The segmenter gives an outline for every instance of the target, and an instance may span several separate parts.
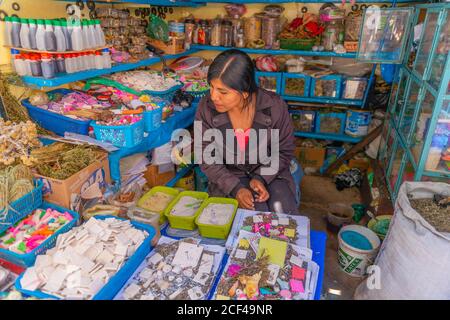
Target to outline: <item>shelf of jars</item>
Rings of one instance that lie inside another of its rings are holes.
[[[296,137],[300,137],[313,139],[330,140],[346,142],[353,143],[357,143],[361,141],[363,137],[354,137],[344,134],[323,133],[305,132],[296,131],[294,134]]]
[[[113,0],[115,1],[107,0],[93,0],[92,2],[103,4],[133,4],[148,5],[155,6],[178,7],[197,7],[205,5],[205,3],[198,1],[188,1],[178,0],[174,1],[166,0]],[[68,2],[73,2],[73,0],[57,0],[55,1]],[[82,2],[87,2],[86,0]]]
[[[55,87],[74,82],[88,79],[99,76],[111,74],[117,72],[132,70],[137,68],[149,66],[160,62],[162,60],[158,57],[149,57],[151,58],[132,63],[119,63],[114,65],[110,68],[102,69],[94,69],[72,73],[62,73],[56,74],[54,78],[47,79],[43,77],[24,76],[23,80],[25,84],[36,87]],[[197,52],[199,50],[191,49],[182,53],[163,56],[167,59],[174,59]]]
[[[333,57],[348,58],[356,58],[356,52],[338,53],[330,51],[323,51],[301,50],[277,49],[265,49],[245,48],[241,48],[220,46],[204,45],[199,44],[195,44],[190,46],[193,49],[215,51],[223,51],[231,49],[238,49],[245,52],[249,54],[259,54],[282,55],[288,55],[311,56]]]
[[[264,3],[270,4],[271,3],[285,3],[300,2],[296,0],[269,0],[265,1],[259,0],[195,0],[195,2],[206,3],[235,3],[239,4]],[[420,0],[399,0],[395,1],[389,0],[375,0],[373,1],[361,1],[360,4],[369,3],[383,3],[387,4],[400,3],[424,3]],[[305,0],[300,3],[342,3],[342,1],[334,0]]]

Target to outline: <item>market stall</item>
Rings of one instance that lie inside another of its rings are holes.
[[[450,119],[450,8],[448,4],[414,5],[414,1],[378,1],[379,7],[369,3],[326,3],[320,0],[301,3],[289,1],[137,1],[133,3],[75,2],[45,1],[53,13],[39,11],[31,0],[23,0],[23,8],[2,4],[0,30],[0,299],[125,300],[324,300],[324,274],[331,274],[326,255],[331,250],[342,276],[363,278],[376,257],[387,271],[392,257],[410,238],[420,249],[420,239],[412,229],[400,235],[393,222],[401,224],[410,211],[442,248],[448,248],[450,193]],[[299,215],[243,209],[236,196],[212,196],[207,175],[196,165],[192,141],[175,149],[174,132],[191,132],[200,100],[209,94],[208,69],[216,55],[233,47],[251,56],[257,86],[280,96],[294,127],[295,151],[285,170],[293,176],[297,208],[301,202],[301,181],[304,172],[309,176],[332,175],[333,191],[356,190],[362,194],[360,201],[349,203],[317,204],[327,224],[327,232],[312,229],[319,224],[301,208]],[[378,299],[404,297],[396,285],[378,295],[366,291],[362,282],[356,298]],[[410,281],[398,272],[399,286]],[[405,270],[410,270],[410,258],[404,257]],[[326,242],[331,236],[336,242],[336,249]],[[436,293],[436,297],[445,297],[445,287]],[[427,277],[416,276],[424,287]],[[436,275],[435,284],[445,282]]]

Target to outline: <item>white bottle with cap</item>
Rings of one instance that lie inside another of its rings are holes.
[[[4,42],[5,46],[12,46],[12,36],[11,38],[12,30],[12,24],[11,17],[7,16],[9,17],[5,17],[4,22]]]
[[[38,19],[37,22],[36,39],[36,43],[37,49],[41,51],[45,51],[46,50],[45,43],[45,31],[44,20],[40,19]]]
[[[84,50],[83,34],[80,21],[78,20],[72,20],[68,22],[69,34],[71,29],[73,30],[71,35],[72,49],[75,51],[79,51]]]
[[[67,49],[66,45],[66,41],[64,33],[62,28],[61,23],[59,20],[54,20],[53,22],[54,28],[54,32],[56,39],[56,51],[61,52],[65,52]]]
[[[20,33],[20,39],[21,47],[25,49],[31,49],[31,45],[29,35],[30,31],[28,21],[28,19],[20,19],[21,24]]]

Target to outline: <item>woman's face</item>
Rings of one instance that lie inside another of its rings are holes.
[[[243,101],[247,94],[245,93],[241,94],[237,91],[227,86],[219,79],[213,79],[210,83],[210,92],[211,98],[215,106],[217,111],[222,113],[227,112],[238,107],[239,111],[242,107]]]

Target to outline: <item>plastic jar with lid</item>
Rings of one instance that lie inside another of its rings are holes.
[[[25,53],[23,53],[22,56],[25,64],[26,74],[26,75],[30,76],[32,75],[31,66],[31,54]]]
[[[43,77],[47,79],[54,78],[55,76],[54,68],[53,63],[53,59],[51,55],[49,54],[42,54],[42,58],[41,61],[42,61],[41,65],[42,69],[42,73]]]
[[[205,25],[204,20],[200,20],[198,24],[197,33],[197,43],[200,44],[206,44],[206,38]]]
[[[110,69],[111,67],[111,59],[110,50],[106,48],[102,50],[103,64],[104,68],[106,69]]]
[[[17,53],[14,57],[14,68],[18,75],[21,76],[26,76],[27,74],[26,64],[24,59],[23,59],[22,55],[18,54]]]
[[[63,55],[62,54],[58,54],[56,57],[57,69],[59,73],[66,73],[65,63],[65,59]]]
[[[221,44],[221,20],[218,18],[217,18],[212,21],[211,38],[210,44],[213,46],[220,46]]]
[[[269,49],[275,49],[280,45],[277,45],[277,41],[278,35],[281,30],[281,22],[279,17],[265,16],[264,16],[262,20],[262,24],[261,37],[262,39],[265,43],[265,47]]]
[[[331,20],[331,21],[327,23],[326,27],[323,34],[322,35],[322,45],[326,51],[331,51],[333,50],[335,45],[339,44],[343,44],[344,40],[344,34],[345,30],[344,29],[343,20]]]
[[[245,40],[246,44],[253,42],[253,41],[261,39],[261,18],[256,16],[251,16],[253,17],[246,18],[244,24],[244,32]]]
[[[34,54],[36,55],[32,55],[30,60],[31,60],[30,64],[32,76],[37,77],[42,77],[41,58],[39,54]]]
[[[103,59],[102,55],[100,51],[96,51],[95,54],[95,69],[102,69],[104,68]]]
[[[199,23],[195,23],[193,31],[192,44],[198,44],[198,37]]]
[[[224,20],[222,23],[221,30],[221,42],[222,46],[229,47],[231,47],[233,43],[232,42],[232,38],[233,36],[232,31],[233,33],[232,26],[232,22],[228,20]]]

